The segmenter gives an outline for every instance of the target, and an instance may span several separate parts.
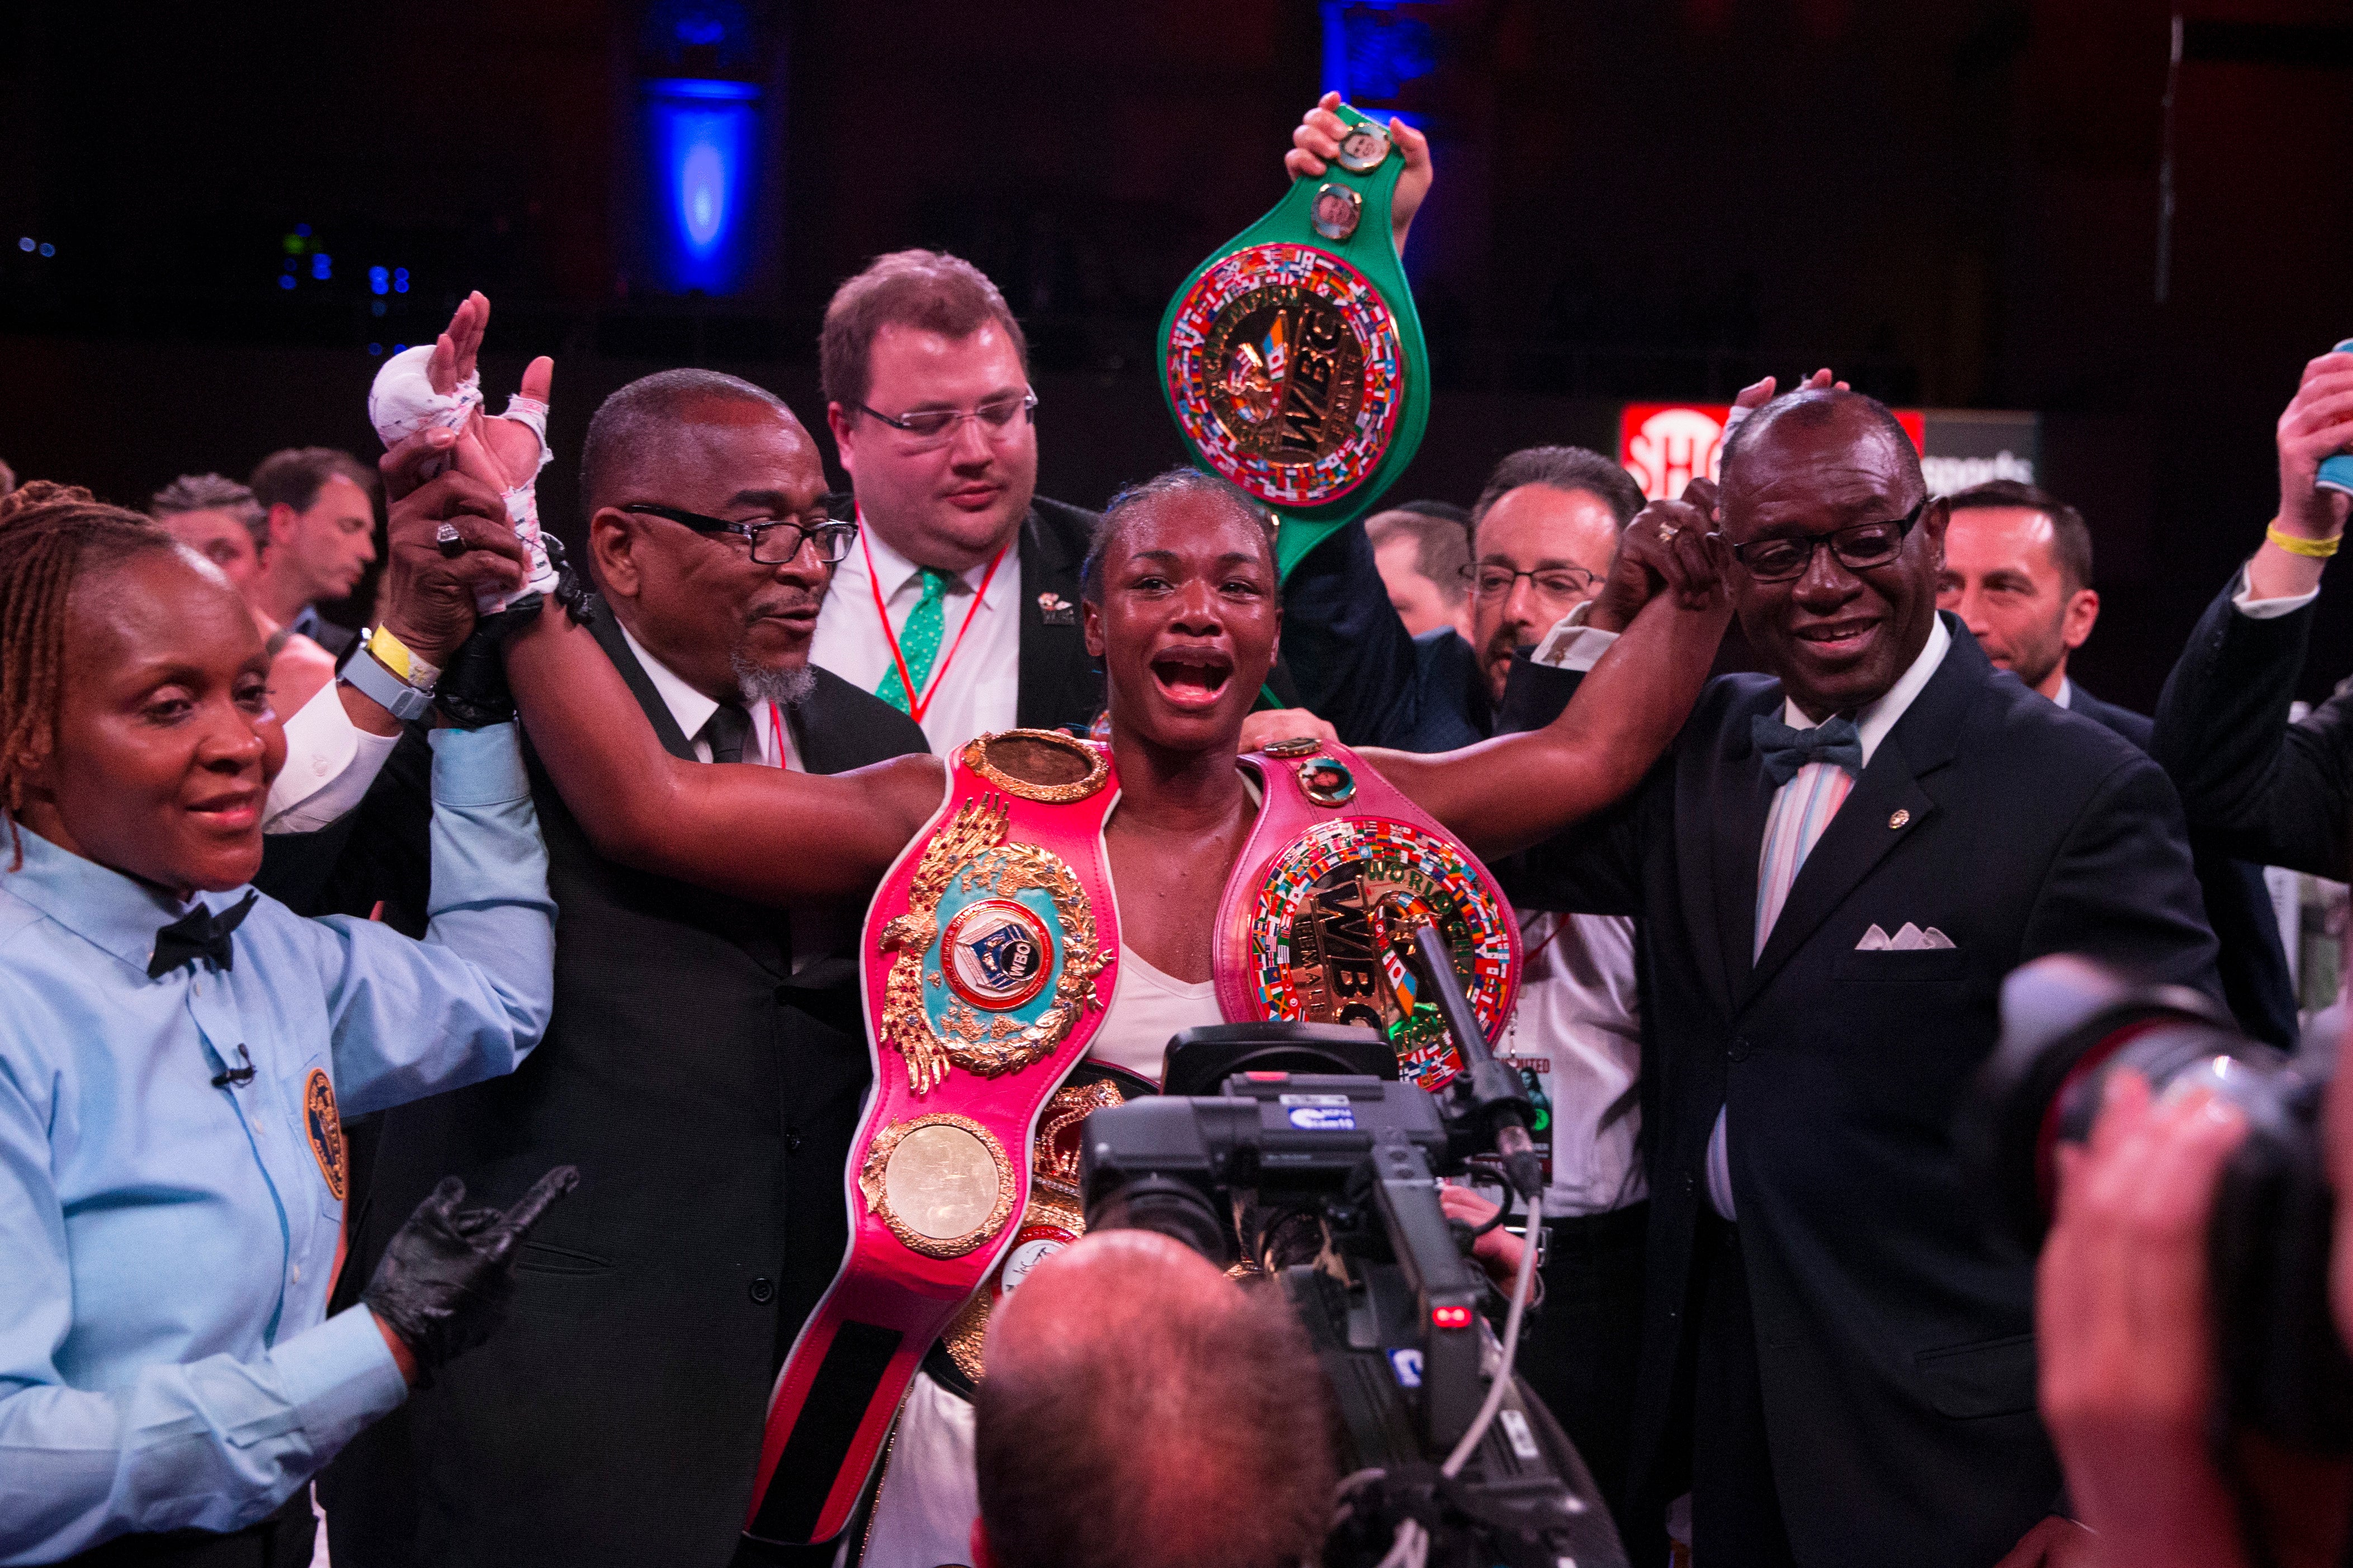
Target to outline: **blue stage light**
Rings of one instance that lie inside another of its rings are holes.
[[[38,247],[38,254],[45,258],[51,258],[56,255],[55,244],[45,242]]]
[[[20,251],[30,253],[34,252],[37,247],[37,240],[30,237],[23,237],[18,243]]]
[[[390,274],[387,268],[382,266],[371,266],[368,275],[371,292],[379,296],[386,294],[390,288]]]
[[[396,293],[405,293],[409,291],[409,271],[405,268],[395,268],[393,274],[393,289]]]
[[[368,352],[372,358],[382,354],[383,349],[382,342],[371,342],[368,346]]]
[[[321,280],[332,279],[332,258],[324,252],[312,256],[311,276],[314,279]]]
[[[649,82],[649,106],[659,214],[659,264],[668,286],[680,291],[730,292],[737,286],[744,268],[748,226],[744,220],[756,143],[758,87],[739,81],[671,79]]]
[[[296,288],[296,279],[290,274],[280,274],[278,279],[279,287],[283,290],[290,290]]]

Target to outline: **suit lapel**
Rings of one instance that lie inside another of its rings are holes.
[[[1016,723],[1027,728],[1083,721],[1091,713],[1094,679],[1075,613],[1081,595],[1079,576],[1085,549],[1084,529],[1065,508],[1048,517],[1048,502],[1033,502],[1018,537],[1021,579]],[[1050,594],[1057,600],[1059,619],[1048,624],[1042,600]]]
[[[1936,809],[1934,802],[1920,787],[1897,733],[1891,733],[1879,746],[1872,761],[1801,866],[1751,975],[1745,1001],[1761,988],[1898,843],[1916,830]],[[1753,909],[1756,850],[1752,848],[1749,883]]]
[[[682,733],[669,708],[628,646],[608,605],[588,623],[592,634],[618,670],[645,713],[665,750],[673,756],[690,762],[697,760],[691,742]]]
[[[1755,713],[1777,710],[1782,700],[1778,684],[1766,689],[1750,700],[1731,705],[1711,768],[1694,771],[1684,783],[1676,820],[1706,822],[1705,852],[1683,856],[1683,902],[1692,918],[1695,952],[1715,953],[1714,973],[1719,1005],[1728,1017],[1747,985],[1751,964],[1758,855],[1771,797],[1750,739],[1749,723]]]
[[[1989,661],[1957,620],[1947,617],[1953,641],[1941,665],[1873,753],[1872,761],[1803,863],[1740,999],[1745,1007],[1892,850],[1922,829],[1938,807],[1919,781],[1951,762],[1968,710],[1992,671]],[[1749,884],[1753,909],[1756,858],[1761,843],[1762,823],[1750,843]]]
[[[686,738],[621,633],[617,618],[607,606],[589,623],[592,633],[623,677],[667,752],[683,761],[697,762],[691,742]],[[724,921],[724,934],[751,958],[781,978],[790,976],[787,917],[782,910],[762,909],[715,894],[709,894],[709,908],[738,910],[743,917]]]

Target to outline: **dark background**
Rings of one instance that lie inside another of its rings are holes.
[[[1746,379],[1831,365],[1893,402],[2042,411],[2043,478],[2092,519],[2106,611],[2077,671],[2104,695],[2146,707],[2197,612],[2256,540],[2276,500],[2271,430],[2305,361],[2353,331],[2353,0],[2202,0],[2181,16],[2182,60],[2168,68],[2177,13],[2158,0],[1476,0],[1374,5],[1232,0],[1212,5],[693,0],[415,0],[404,6],[19,5],[0,13],[0,453],[24,476],[75,480],[133,505],[182,470],[243,472],[271,447],[321,442],[373,453],[363,398],[378,352],[429,335],[469,287],[496,301],[487,384],[503,393],[526,353],[557,354],[556,450],[541,495],[550,521],[572,521],[571,457],[596,397],[651,368],[711,363],[771,384],[818,427],[814,336],[829,289],[875,251],[922,243],[959,251],[996,277],[1031,334],[1041,406],[1041,490],[1085,505],[1181,456],[1152,374],[1156,320],[1190,268],[1276,200],[1289,129],[1327,79],[1326,38],[1345,37],[1351,98],[1403,109],[1437,139],[1439,184],[1409,254],[1437,381],[1428,439],[1394,496],[1470,500],[1497,456],[1538,439],[1613,447],[1618,400],[1726,396]],[[678,76],[735,79],[762,95],[749,270],[726,298],[667,293],[653,244],[644,80]],[[2353,668],[2353,616],[2325,616],[2313,689]],[[374,296],[368,267],[407,268],[407,293]]]

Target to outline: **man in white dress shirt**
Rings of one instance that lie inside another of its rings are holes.
[[[1026,339],[997,288],[972,264],[942,253],[912,249],[880,257],[839,289],[825,315],[820,353],[828,423],[856,498],[835,498],[836,515],[859,521],[861,537],[838,567],[821,610],[810,660],[913,717],[941,755],[976,734],[1016,727],[1087,726],[1102,709],[1102,682],[1080,640],[1078,577],[1096,514],[1037,496],[1037,401],[1029,383]]]

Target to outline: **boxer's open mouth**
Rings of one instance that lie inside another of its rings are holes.
[[[1164,698],[1181,708],[1205,708],[1215,705],[1232,675],[1233,662],[1230,655],[1212,647],[1190,647],[1169,649],[1154,658],[1149,666]]]

